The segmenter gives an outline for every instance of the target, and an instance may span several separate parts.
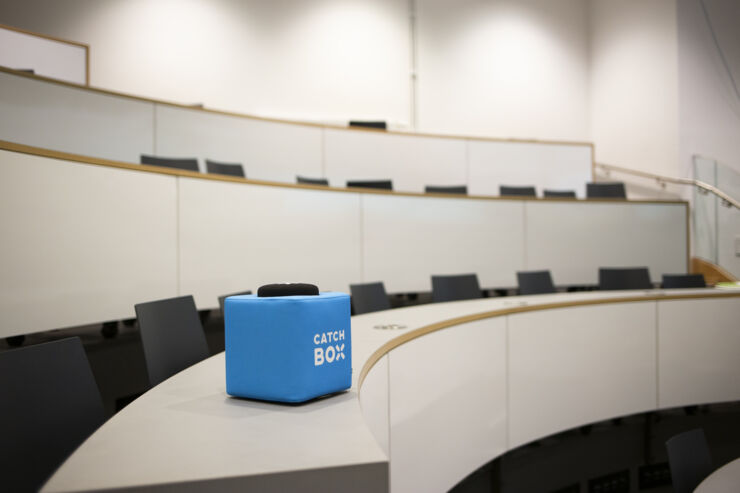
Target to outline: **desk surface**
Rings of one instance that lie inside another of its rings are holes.
[[[352,336],[353,386],[348,392],[302,405],[290,406],[232,398],[225,394],[224,353],[218,354],[172,377],[146,393],[108,421],[66,461],[44,487],[46,492],[79,491],[159,485],[163,487],[197,482],[201,491],[209,480],[218,488],[219,481],[235,481],[254,486],[268,477],[275,478],[289,472],[376,467],[374,477],[387,484],[388,459],[365,423],[358,398],[360,381],[376,361],[394,347],[441,328],[467,320],[516,312],[588,304],[693,297],[738,295],[712,290],[645,291],[570,293],[521,297],[506,297],[410,307],[352,317]]]
[[[733,461],[719,468],[702,481],[695,490],[695,493],[736,493],[740,488],[740,457]]]

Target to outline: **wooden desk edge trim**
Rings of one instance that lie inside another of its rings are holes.
[[[681,295],[681,294],[641,296],[628,296],[617,298],[561,302],[513,307],[467,315],[446,320],[412,330],[401,335],[385,343],[373,353],[363,365],[358,379],[357,390],[360,390],[368,373],[378,361],[392,350],[415,339],[437,331],[458,325],[485,319],[514,314],[535,311],[606,304],[677,300],[715,298],[719,299],[740,297],[740,292],[712,292],[714,293]]]
[[[330,130],[338,130],[352,132],[370,132],[384,135],[462,140],[469,141],[497,142],[527,144],[535,144],[563,146],[579,146],[590,147],[593,156],[594,142],[546,140],[519,138],[505,138],[424,133],[397,131],[392,131],[361,127],[349,127],[321,123],[305,122],[276,118],[265,117],[225,110],[220,110],[144,97],[95,87],[88,85],[82,85],[29,73],[22,72],[6,67],[0,66],[0,72],[77,89],[154,104],[225,116],[230,116],[244,119]]]
[[[353,188],[303,184],[269,181],[198,172],[148,165],[130,163],[86,156],[0,140],[0,150],[56,159],[81,164],[93,165],[187,178],[255,185],[334,192],[416,197],[429,197],[459,199],[499,201],[546,202],[560,202],[584,204],[603,203],[642,204],[684,204],[688,208],[688,202],[671,200],[643,200],[605,199],[596,198],[582,199],[546,197],[493,196],[393,191],[367,188]]]

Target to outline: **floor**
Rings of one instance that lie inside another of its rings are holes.
[[[649,492],[654,493],[672,492],[665,443],[672,435],[695,428],[702,428],[706,435],[715,469],[740,456],[740,402],[734,402],[667,410],[630,416],[615,420],[610,420],[567,431],[518,448],[487,464],[467,477],[453,489],[454,493],[490,492],[605,493]]]

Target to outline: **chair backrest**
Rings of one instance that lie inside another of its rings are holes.
[[[649,271],[647,267],[638,267],[634,268],[599,268],[599,290],[606,290],[648,289],[652,289],[653,287],[650,277]]]
[[[329,184],[328,179],[324,178],[315,178],[305,177],[298,175],[296,177],[296,183],[301,184],[317,185],[328,186]]]
[[[247,290],[245,291],[232,293],[220,296],[218,298],[219,305],[222,316],[224,315],[224,307],[225,299],[228,297],[233,296],[248,295],[252,294],[252,290]]]
[[[355,315],[390,309],[391,307],[383,282],[375,282],[373,283],[354,284],[350,285],[352,307]]]
[[[509,186],[501,185],[499,188],[499,192],[500,196],[517,196],[536,197],[536,191],[535,187],[531,186]]]
[[[387,190],[392,190],[392,180],[348,180],[346,186],[349,188],[367,188]]]
[[[62,462],[92,433],[104,422],[104,412],[101,397],[81,342],[77,336],[0,353],[0,434],[3,444],[0,448],[0,470],[2,489],[6,491],[37,491]]]
[[[694,429],[674,436],[666,441],[666,446],[674,492],[679,493],[691,493],[713,470],[712,462],[706,438],[702,429]]]
[[[535,271],[517,272],[517,276],[519,289],[519,293],[522,295],[543,294],[556,292],[552,279],[551,274],[549,270],[544,270],[540,271]]]
[[[460,185],[458,186],[425,186],[425,193],[435,193],[458,194],[467,195],[467,185]]]
[[[546,189],[542,192],[544,197],[555,198],[576,198],[576,192],[571,190],[550,190]]]
[[[206,159],[205,164],[206,162],[207,173],[218,174],[241,177],[246,177],[242,164],[238,163],[226,163],[218,162]]]
[[[662,287],[666,289],[679,288],[706,288],[706,283],[703,274],[664,274],[662,277]]]
[[[158,166],[172,168],[199,172],[199,169],[197,159],[193,158],[165,158],[141,154],[141,164],[153,165]]]
[[[461,275],[434,275],[431,277],[432,283],[432,294],[433,302],[442,302],[482,298],[482,296],[477,276],[476,274],[463,274]]]
[[[587,198],[609,198],[626,199],[626,192],[624,183],[620,182],[614,182],[610,183],[587,183],[587,187],[586,192]]]
[[[154,386],[182,370],[208,357],[209,353],[203,329],[192,296],[188,295],[180,297],[137,304],[135,309],[140,328],[146,364],[151,385]]]

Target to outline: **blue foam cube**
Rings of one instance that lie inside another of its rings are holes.
[[[348,389],[351,385],[352,370],[351,359],[350,296],[343,293],[325,292],[318,295],[263,297],[255,295],[232,296],[225,299],[225,327],[226,389],[230,395],[255,399],[293,403],[306,401],[324,395]]]

